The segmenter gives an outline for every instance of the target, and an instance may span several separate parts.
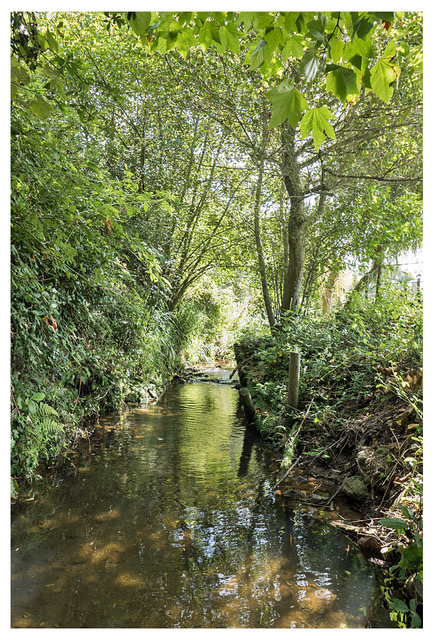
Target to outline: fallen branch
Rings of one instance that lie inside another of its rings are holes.
[[[288,469],[283,476],[279,480],[274,487],[272,487],[271,491],[275,490],[275,489],[289,474],[297,465],[302,456],[300,455],[295,462]],[[309,413],[313,400],[312,399],[309,405],[309,406],[297,431],[293,436],[293,442],[300,432],[303,425]]]
[[[301,454],[297,459],[285,473],[282,477],[271,489],[271,491],[274,491],[278,485],[282,482],[297,465],[300,460],[302,456]]]

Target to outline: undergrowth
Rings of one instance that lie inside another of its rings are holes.
[[[423,451],[422,370],[422,302],[418,296],[409,298],[399,289],[390,287],[375,301],[362,303],[354,297],[350,307],[342,307],[333,315],[326,317],[288,317],[271,336],[245,337],[237,346],[237,356],[256,406],[256,424],[262,435],[274,445],[282,449],[284,459],[290,449],[288,467],[296,453],[325,462],[334,456],[334,465],[338,464],[337,444],[351,456],[351,448],[372,434],[351,431],[359,416],[387,415],[387,407],[405,412],[384,425],[378,417],[373,441],[380,440],[390,452],[376,481],[382,492],[393,490],[394,502],[389,508],[389,517],[384,519],[384,526],[401,535],[396,540],[397,559],[383,586],[384,595],[391,609],[391,617],[400,626],[420,626],[422,570],[422,455]],[[291,409],[286,405],[289,361],[291,351],[299,351],[301,359],[299,409]],[[396,511],[400,517],[393,519]]]

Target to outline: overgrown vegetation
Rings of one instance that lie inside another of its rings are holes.
[[[350,307],[342,306],[333,316],[326,319],[319,317],[290,318],[272,337],[244,339],[237,347],[237,357],[256,405],[256,423],[263,436],[282,449],[283,463],[289,468],[296,458],[301,466],[313,462],[341,470],[343,477],[358,477],[379,513],[385,516],[380,522],[391,568],[383,590],[392,610],[391,618],[403,626],[420,626],[420,605],[422,601],[422,518],[423,508],[422,485],[423,418],[422,405],[422,304],[419,295],[405,295],[401,287],[383,288],[380,296],[368,302],[353,298]],[[298,410],[289,408],[286,403],[288,379],[289,353],[298,350],[301,356],[300,400]],[[390,537],[391,530],[400,534]]]
[[[183,364],[232,357],[232,345],[242,339],[237,353],[246,367],[260,432],[281,449],[289,467],[297,454],[313,461],[344,463],[348,473],[364,473],[379,496],[405,545],[393,573],[401,580],[418,575],[420,554],[422,418],[421,379],[421,297],[387,284],[387,275],[402,252],[418,250],[422,242],[422,16],[420,12],[12,12],[11,19],[11,322],[12,493],[16,496],[21,478],[31,479],[66,450],[102,412],[120,408],[125,403],[153,400]],[[294,350],[301,352],[302,368],[299,411],[286,407],[288,356]],[[385,590],[401,624],[418,624],[419,593],[406,600]],[[348,266],[356,266],[365,275],[341,288],[342,302],[336,305],[337,283]]]

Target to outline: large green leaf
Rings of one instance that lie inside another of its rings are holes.
[[[394,61],[397,54],[396,45],[391,41],[380,58],[370,71],[370,84],[373,91],[380,99],[387,103],[390,101],[394,91],[394,84],[397,80],[400,74],[400,70]]]
[[[405,529],[408,527],[408,523],[404,520],[400,518],[384,518],[379,520],[379,524],[385,527],[394,529],[396,530],[401,529]]]
[[[283,48],[281,53],[283,60],[287,60],[290,55],[298,59],[302,58],[304,53],[304,49],[301,36],[295,35],[291,35],[287,40]]]
[[[184,58],[186,57],[190,47],[196,45],[196,41],[192,29],[188,28],[184,28],[183,30],[178,33],[176,40],[176,47],[178,51]]]
[[[308,82],[312,81],[316,76],[318,72],[320,65],[320,61],[317,56],[317,52],[316,47],[305,52],[300,64],[300,70],[305,76]]]
[[[372,15],[379,19],[391,22],[393,21],[395,16],[395,12],[372,12],[371,15]]]
[[[144,36],[147,34],[147,30],[151,22],[151,12],[134,12],[130,19],[128,21],[136,35],[140,36]]]
[[[271,13],[267,12],[258,12],[257,15],[257,21],[255,27],[258,29],[264,29],[268,27],[272,24],[274,20],[274,16]]]
[[[262,38],[257,46],[254,50],[251,55],[250,62],[251,66],[254,68],[260,67],[264,62],[264,50],[268,45],[267,41]]]
[[[18,64],[11,64],[11,79],[19,84],[25,85],[30,82],[30,77],[24,67]],[[15,58],[14,61],[15,63]]]
[[[353,95],[359,92],[357,85],[357,77],[355,72],[351,69],[340,67],[335,67],[327,74],[326,86],[327,90],[334,94],[342,103],[345,103],[348,95]]]
[[[323,105],[323,106],[307,110],[300,123],[300,131],[303,138],[307,137],[311,132],[315,146],[318,151],[325,138],[325,134],[332,139],[336,138],[335,132],[330,122],[332,115],[332,113],[327,106]]]
[[[238,20],[239,25],[243,24],[244,28],[244,31],[248,31],[251,27],[256,17],[256,12],[240,12]]]
[[[199,42],[201,46],[204,51],[213,44],[213,40],[212,25],[210,21],[205,21],[199,32],[198,37]]]
[[[276,88],[266,94],[267,98],[273,103],[272,112],[272,116],[269,125],[270,129],[276,127],[287,119],[293,128],[296,129],[302,113],[308,106],[306,99],[300,92],[296,90],[289,80],[285,80]]]
[[[221,42],[228,50],[238,54],[240,52],[239,35],[236,27],[234,23],[230,23],[221,26],[220,33]]]
[[[45,397],[45,393],[39,392],[37,392],[31,396],[31,400],[38,402],[42,401]]]
[[[42,96],[38,96],[36,99],[29,103],[29,107],[32,112],[36,116],[41,119],[46,119],[50,115],[52,111],[52,107]]]
[[[402,600],[395,598],[393,598],[392,603],[393,608],[397,611],[402,613],[406,613],[409,612],[409,608],[406,603],[405,604]]]
[[[333,37],[329,45],[330,46],[329,53],[330,57],[333,62],[338,63],[343,56],[344,48],[344,43],[336,37]]]
[[[266,34],[265,34],[264,38],[268,43],[271,54],[279,47],[284,44],[284,38],[283,33],[281,28],[278,27],[273,29]]]
[[[357,12],[352,13],[353,23],[353,28],[352,41],[356,35],[362,39],[370,32],[373,27],[373,20],[366,16],[362,17],[358,16]]]

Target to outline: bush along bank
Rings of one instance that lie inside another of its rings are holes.
[[[68,296],[66,280],[60,292],[54,289],[51,293],[58,312],[50,316],[34,304],[33,309],[20,288],[16,287],[11,317],[11,496],[16,499],[22,482],[30,482],[44,471],[46,467],[63,463],[71,448],[81,437],[88,437],[90,428],[98,419],[101,414],[121,409],[127,403],[147,403],[156,401],[181,365],[178,330],[169,314],[153,312],[153,316],[139,299],[132,301],[99,287],[73,282]],[[28,298],[34,297],[34,278]]]
[[[420,627],[422,623],[422,541],[423,537],[422,464],[423,438],[422,407],[423,369],[422,371],[420,308],[410,307],[407,315],[388,313],[377,306],[360,311],[342,310],[333,320],[298,318],[269,337],[245,339],[234,346],[242,394],[247,395],[246,414],[255,425],[263,437],[281,452],[281,469],[274,489],[287,501],[299,500],[330,509],[337,494],[361,514],[357,522],[340,520],[332,522],[358,543],[365,555],[373,562],[380,580],[383,599],[395,624],[404,627]],[[292,480],[300,470],[315,477],[336,481],[337,490],[332,496],[302,495]],[[287,403],[289,358],[293,350],[301,354],[301,371],[298,409],[290,408]]]

